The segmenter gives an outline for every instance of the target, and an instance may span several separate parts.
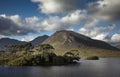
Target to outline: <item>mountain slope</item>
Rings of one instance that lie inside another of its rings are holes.
[[[119,49],[120,49],[120,45],[115,46]]]
[[[55,33],[53,35],[43,42],[43,44],[50,44],[56,48],[57,49],[62,49],[60,48],[65,49],[75,48],[88,47],[92,47],[104,49],[115,50],[119,50],[117,48],[113,47],[110,45],[102,41],[96,40],[94,40],[90,38],[75,32],[71,31],[61,30],[63,31],[58,31]]]
[[[28,42],[24,42],[13,39],[7,38],[3,38],[1,39],[0,40],[0,49],[1,49],[6,45],[7,45],[20,44],[24,44]]]
[[[32,43],[33,45],[37,45],[40,44],[48,38],[50,36],[44,35],[42,36],[40,36],[29,42]]]
[[[120,49],[120,42],[116,42],[114,43],[110,43],[111,45],[119,49]]]

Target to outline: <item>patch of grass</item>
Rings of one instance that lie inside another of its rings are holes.
[[[85,58],[87,60],[99,60],[99,57],[97,56],[90,56]]]

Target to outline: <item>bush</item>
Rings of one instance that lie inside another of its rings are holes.
[[[85,58],[87,60],[98,60],[100,58],[97,56],[90,56]]]
[[[35,45],[34,50],[39,51],[47,51],[55,48],[52,48],[54,47],[48,44],[41,44],[36,46]]]
[[[6,58],[2,58],[4,59],[0,59],[0,65],[4,65],[8,63],[6,62],[10,61]]]
[[[15,66],[29,66],[38,65],[39,64],[41,60],[41,56],[40,55],[38,56],[28,56],[22,57],[12,60],[8,62],[8,65]]]
[[[58,56],[55,54],[51,52],[43,52],[42,54],[31,56],[26,56],[17,58],[8,62],[8,65],[15,66],[32,66],[47,65],[57,65],[68,64],[73,63],[73,60],[78,60],[78,57],[72,56],[68,56],[66,55],[62,56]]]
[[[26,57],[21,57],[10,61],[9,63],[8,61],[8,65],[16,66],[20,66],[27,65],[27,62]]]

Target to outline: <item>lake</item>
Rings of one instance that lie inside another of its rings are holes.
[[[100,58],[100,60],[80,60],[80,63],[78,64],[73,65],[57,66],[39,66],[33,67],[35,66],[29,67],[7,67],[9,66],[3,67],[1,65],[0,70],[0,77],[120,77],[120,58]]]

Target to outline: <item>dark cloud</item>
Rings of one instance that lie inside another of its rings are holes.
[[[28,33],[30,31],[26,29],[21,27],[15,23],[10,19],[3,17],[0,16],[0,34],[3,35],[12,35],[10,36],[15,35],[24,35]]]
[[[120,19],[120,8],[119,10],[120,5],[120,1],[118,0],[99,0],[99,1],[91,3],[89,3],[87,9],[86,9],[90,15],[91,14],[94,15],[94,16],[99,18],[104,21],[119,21]]]
[[[68,13],[72,11],[79,10],[86,10],[88,14],[95,16],[95,17],[99,18],[104,21],[119,21],[120,19],[120,8],[119,10],[120,5],[120,1],[118,0],[30,0],[33,2],[37,2],[39,6],[39,8],[42,13],[48,14],[55,13],[53,14],[60,13],[66,13],[66,12]]]

